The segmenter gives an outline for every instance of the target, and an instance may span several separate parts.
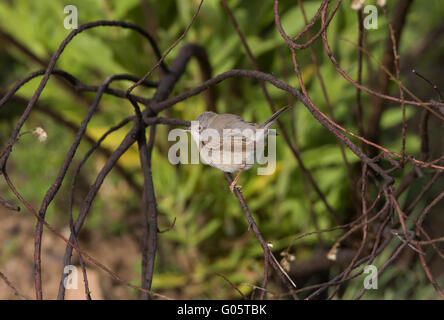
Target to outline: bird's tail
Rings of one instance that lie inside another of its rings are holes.
[[[290,106],[285,106],[276,112],[266,120],[259,124],[260,129],[261,128],[268,129],[277,119],[279,117],[286,111],[292,107]]]

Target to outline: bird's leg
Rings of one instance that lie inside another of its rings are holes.
[[[234,188],[240,189],[241,187],[242,186],[237,186],[236,184],[238,181],[241,173],[243,172],[244,168],[242,167],[239,171],[229,187],[231,192],[234,193]]]

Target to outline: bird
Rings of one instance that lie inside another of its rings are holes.
[[[232,173],[237,172],[237,174],[230,186],[230,190],[233,194],[235,189],[241,189],[242,187],[237,185],[241,173],[246,170],[250,169],[257,161],[256,152],[257,148],[264,148],[266,139],[268,135],[275,134],[274,131],[269,130],[274,123],[291,106],[287,106],[280,109],[264,121],[260,123],[248,122],[243,119],[239,116],[234,114],[220,114],[208,111],[202,113],[197,117],[188,130],[199,151],[200,156],[203,162],[224,172]]]

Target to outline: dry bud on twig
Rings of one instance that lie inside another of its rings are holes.
[[[357,11],[361,9],[365,1],[366,0],[353,0],[351,4],[351,7],[352,9]],[[379,5],[379,0],[378,3]]]
[[[32,134],[37,136],[39,141],[42,142],[43,142],[47,139],[47,135],[46,131],[42,128],[40,127],[38,127],[32,131]]]

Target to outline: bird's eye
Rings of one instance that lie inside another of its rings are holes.
[[[200,124],[197,129],[198,129],[199,132],[203,130],[203,128]]]

